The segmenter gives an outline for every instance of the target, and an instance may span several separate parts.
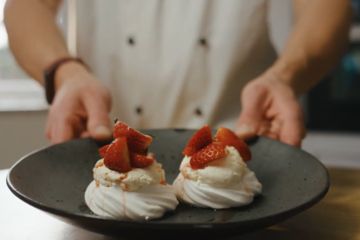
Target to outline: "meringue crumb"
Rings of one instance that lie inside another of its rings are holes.
[[[98,168],[104,166],[104,164],[103,159],[100,159],[100,160],[96,162],[95,167],[96,168]]]
[[[111,169],[107,168],[105,164],[103,164],[103,159],[100,159],[95,165],[93,172],[94,179],[98,181],[101,185],[109,187],[116,185],[120,187],[125,191],[135,191],[145,186],[156,184],[161,184],[166,185],[165,174],[161,164],[156,161],[148,167],[144,168],[134,168],[130,171],[125,173],[120,173]]]

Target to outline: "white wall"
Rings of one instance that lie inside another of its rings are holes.
[[[44,134],[44,130],[46,111],[31,111],[29,112],[0,112],[0,169],[9,167],[22,156],[41,147],[48,145],[47,141]]]

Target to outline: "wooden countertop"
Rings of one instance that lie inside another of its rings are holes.
[[[294,240],[316,240],[320,239],[339,240],[360,240],[360,169],[330,168],[331,185],[330,190],[326,197],[318,204],[306,211],[282,223],[260,231],[245,235],[232,237],[228,239],[256,240],[260,239],[273,240],[289,239]],[[30,206],[15,197],[8,189],[5,182],[6,175],[8,171],[4,170],[0,172],[0,197],[1,201],[0,210],[0,239],[13,240],[33,239],[70,240],[75,239],[98,240],[115,240],[109,237],[87,231],[62,222],[45,213]]]
[[[309,240],[317,239],[338,240],[360,240],[360,169],[330,168],[329,170],[331,182],[331,186],[329,191],[325,198],[318,204],[304,212],[282,223],[277,225],[250,235],[248,239],[263,239],[270,240],[274,239]]]

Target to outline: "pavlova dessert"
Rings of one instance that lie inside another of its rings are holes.
[[[196,132],[189,141],[183,151],[184,157],[180,166],[180,172],[173,184],[176,190],[177,197],[182,201],[197,207],[207,207],[215,209],[221,209],[246,205],[253,201],[254,196],[261,193],[262,186],[254,174],[247,166],[246,161],[251,160],[251,153],[246,143],[230,130],[226,128],[219,128],[214,138],[212,136],[210,127],[206,125]]]
[[[165,174],[161,164],[157,162],[153,154],[147,153],[148,148],[152,141],[152,137],[141,133],[122,122],[116,121],[114,128],[114,141],[108,145],[103,146],[99,150],[102,159],[98,160],[93,169],[93,175],[94,179],[87,188],[85,194],[85,201],[87,205],[95,214],[106,217],[122,220],[149,220],[162,217],[166,211],[174,210],[178,204],[175,192],[172,186],[167,184],[165,178]]]

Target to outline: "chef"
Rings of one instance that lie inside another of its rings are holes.
[[[293,29],[280,56],[276,56],[270,41],[267,19],[269,2],[265,0],[167,0],[126,0],[110,1],[76,0],[77,18],[77,57],[71,56],[66,46],[63,36],[56,23],[56,17],[61,0],[7,0],[5,12],[5,20],[11,48],[19,64],[35,79],[45,86],[47,98],[50,104],[46,132],[52,142],[57,143],[77,137],[91,136],[100,139],[110,137],[111,118],[115,116],[137,128],[197,128],[207,123],[214,127],[222,125],[235,129],[240,136],[247,137],[255,134],[267,136],[295,146],[300,145],[305,133],[304,120],[298,97],[317,83],[334,65],[346,47],[350,18],[349,1],[339,0],[293,0],[295,19]]]

